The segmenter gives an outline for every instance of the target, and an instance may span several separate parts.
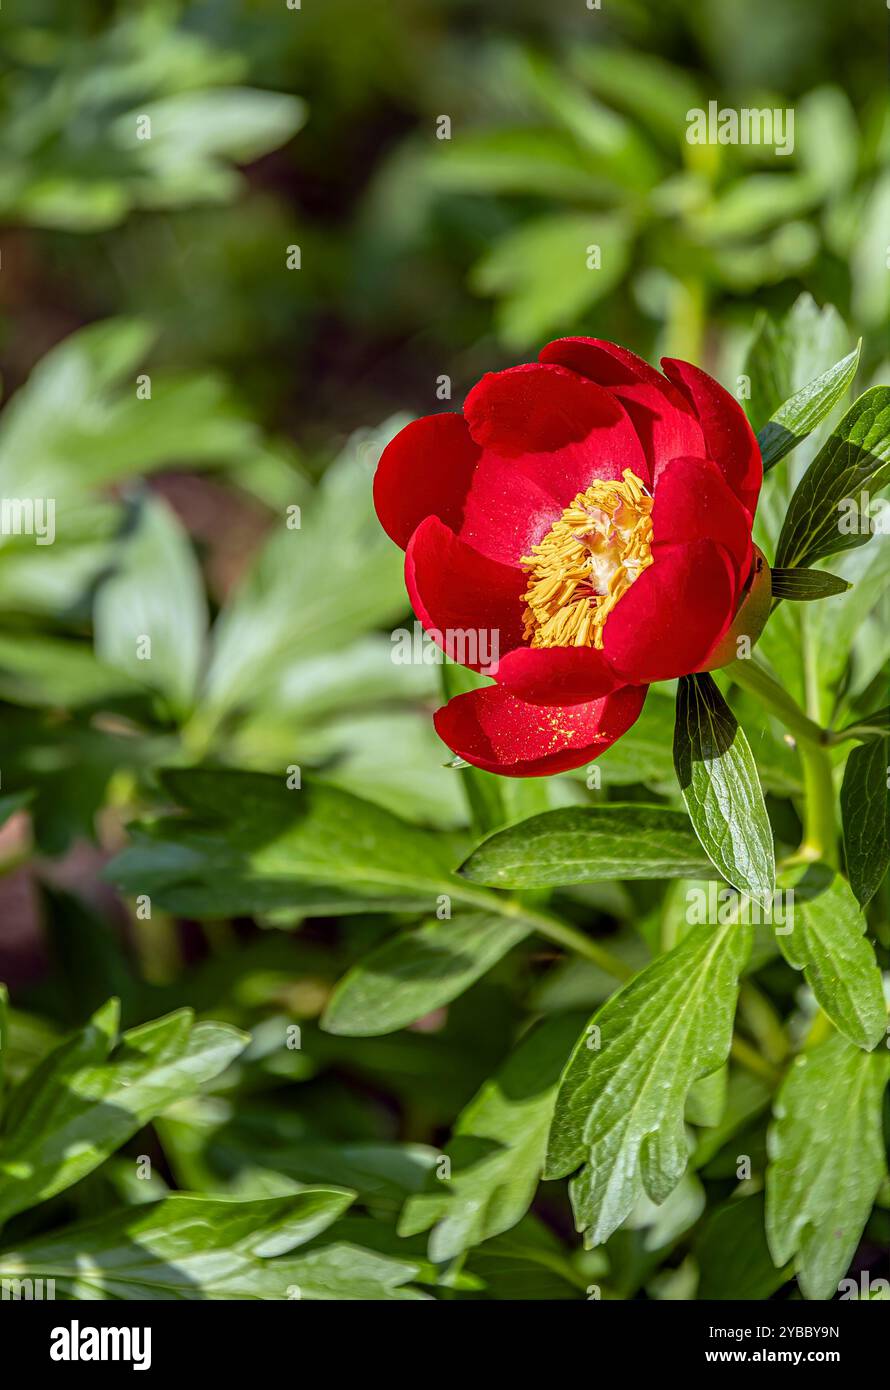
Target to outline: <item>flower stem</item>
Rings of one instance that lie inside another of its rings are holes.
[[[779,1071],[749,1043],[737,1034],[732,1038],[731,1053],[733,1059],[752,1073],[772,1085],[776,1084],[780,1075]]]
[[[517,904],[518,913],[533,925],[536,932],[547,939],[593,962],[613,978],[622,982],[629,980],[636,973],[634,968],[605,948],[598,941],[559,919],[542,912],[530,910],[523,905]]]
[[[836,868],[839,864],[835,810],[835,793],[831,761],[824,747],[812,745],[801,741],[798,748],[804,775],[804,837],[795,857],[802,862],[819,860]]]
[[[830,735],[796,703],[794,699],[754,660],[735,660],[725,668],[726,674],[740,686],[756,696],[785,726],[794,736],[802,767],[804,782],[804,837],[791,862],[809,862],[820,860],[834,867],[838,864],[838,852],[832,765],[827,749]]]
[[[752,658],[732,662],[724,669],[727,676],[744,689],[758,697],[799,741],[807,741],[820,745],[827,743],[827,733],[803,711],[793,698]]]

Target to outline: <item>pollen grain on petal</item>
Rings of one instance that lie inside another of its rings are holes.
[[[604,647],[603,629],[610,612],[651,561],[653,500],[639,477],[626,468],[621,481],[596,481],[569,504],[541,542],[532,547],[532,553],[519,559],[530,580],[524,598],[524,636],[533,647],[576,646]]]

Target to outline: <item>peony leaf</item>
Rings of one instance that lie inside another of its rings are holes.
[[[674,757],[678,779],[695,832],[713,864],[731,885],[764,903],[770,898],[775,887],[775,861],[772,832],[755,763],[747,739],[710,675],[702,673],[681,678],[678,689]]]
[[[529,888],[622,879],[691,878],[709,876],[711,866],[682,812],[666,807],[632,803],[611,803],[588,808],[562,808],[538,815],[484,839],[458,871],[473,882],[500,888]]]
[[[885,1034],[887,1019],[881,976],[873,948],[865,936],[867,924],[845,879],[822,865],[811,865],[794,886],[794,909],[791,933],[776,932],[783,955],[795,969],[802,970],[819,1003],[837,1029],[857,1047],[873,1049]]]
[[[823,571],[804,569],[772,569],[771,574],[772,596],[776,599],[804,602],[818,600],[844,593],[852,587],[848,581]]]
[[[459,1117],[445,1151],[452,1162],[449,1181],[430,1175],[426,1191],[410,1198],[400,1218],[399,1233],[407,1237],[432,1228],[428,1255],[436,1262],[452,1259],[470,1247],[514,1227],[528,1210],[541,1175],[558,1082],[581,1021],[577,1015],[560,1014],[544,1021],[524,1037],[498,1073],[486,1082]]]
[[[816,560],[866,543],[873,531],[862,507],[862,492],[874,496],[890,479],[890,387],[876,386],[865,392],[843,416],[801,480],[791,500],[780,534],[775,562],[778,568],[804,568]]]
[[[803,440],[831,411],[842,399],[849,388],[857,371],[861,347],[861,338],[855,349],[840,361],[795,393],[778,408],[757,435],[765,473]]]
[[[848,876],[855,896],[863,907],[871,900],[886,875],[890,859],[890,735],[884,734],[853,749],[847,761],[840,799]],[[886,721],[887,711],[881,711],[879,715]]]
[[[883,1048],[868,1054],[837,1034],[797,1057],[778,1094],[768,1138],[769,1165],[766,1180],[766,1230],[773,1261],[780,1266],[795,1257],[799,1285],[806,1298],[822,1300],[833,1298],[854,1254],[877,1193],[887,1171],[881,1121],[882,1098],[890,1073],[890,1056]]]
[[[531,924],[486,913],[457,911],[453,919],[431,919],[418,927],[398,934],[360,961],[342,978],[329,1002],[321,1024],[328,1032],[351,1036],[375,1036],[396,1031],[450,1002],[474,983],[533,930]]]
[[[109,670],[120,671],[134,682],[154,687],[167,698],[173,712],[182,719],[192,708],[203,663],[208,621],[207,607],[200,567],[187,534],[168,504],[150,496],[142,499],[135,516],[135,526],[111,556],[112,573],[100,586],[94,603],[95,657]]]
[[[794,1275],[790,1265],[778,1269],[774,1266],[764,1234],[764,1200],[762,1192],[751,1196],[736,1197],[716,1209],[704,1225],[695,1243],[695,1254],[700,1272],[698,1299],[710,1301],[765,1301]]]
[[[555,1179],[581,1169],[572,1180],[571,1195],[577,1226],[590,1246],[602,1243],[625,1220],[644,1191],[653,1202],[663,1202],[685,1173],[688,1153],[683,1115],[688,1094],[694,1083],[723,1065],[729,1053],[739,976],[748,959],[753,938],[750,926],[694,927],[677,947],[654,961],[602,1007],[580,1037],[564,1073],[557,1098],[544,1175]]]
[[[0,1253],[0,1273],[5,1278],[53,1278],[56,1293],[73,1299],[144,1300],[246,1299],[279,1300],[421,1298],[421,1294],[401,1287],[417,1273],[418,1264],[384,1256],[332,1238],[325,1233],[354,1199],[354,1193],[333,1188],[309,1187],[290,1195],[248,1200],[177,1193],[36,1237],[12,1251]]]
[[[184,1009],[124,1033],[117,1042],[118,1007],[114,999],[100,1009],[85,1028],[61,1042],[11,1095],[0,1145],[0,1221],[57,1194],[92,1171],[150,1119],[221,1073],[244,1048],[248,1037],[226,1023],[194,1022],[191,1010]]]
[[[890,733],[890,706],[885,706],[868,714],[859,716],[841,730],[835,737],[840,738],[856,738],[865,741]]]
[[[359,911],[366,907],[434,910],[438,895],[466,888],[450,872],[460,853],[458,837],[423,830],[373,804],[317,780],[289,790],[285,778],[246,772],[204,768],[166,771],[161,775],[166,792],[189,814],[167,817],[133,828],[133,844],[113,861],[106,874],[127,892],[151,894],[153,901],[175,912],[222,917],[286,907],[332,914]]]

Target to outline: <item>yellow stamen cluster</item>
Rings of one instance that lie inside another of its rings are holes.
[[[651,561],[653,499],[631,469],[624,469],[622,481],[598,481],[576,496],[540,543],[533,546],[531,555],[522,557],[519,563],[529,571],[529,585],[525,594],[524,635],[533,647],[578,646],[603,647],[603,629],[610,612]]]

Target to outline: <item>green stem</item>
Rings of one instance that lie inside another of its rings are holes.
[[[831,761],[826,748],[830,737],[761,666],[751,659],[735,661],[725,668],[726,674],[740,686],[756,696],[785,726],[794,736],[802,767],[804,780],[804,834],[802,842],[791,862],[808,862],[819,860],[837,867],[838,857],[834,786]]]
[[[801,862],[821,861],[835,868],[839,864],[835,807],[835,793],[832,765],[825,748],[801,741],[798,746],[804,775],[804,837],[795,857]]]
[[[737,684],[760,699],[798,740],[823,745],[829,740],[826,732],[804,712],[792,697],[757,663],[750,658],[745,660],[736,660],[724,668],[725,674]]]
[[[772,1085],[778,1083],[780,1072],[750,1044],[737,1034],[732,1038],[731,1054],[734,1059],[748,1070]]]
[[[605,948],[599,942],[559,919],[537,911],[532,911],[521,904],[517,904],[517,914],[531,923],[538,934],[555,943],[591,961],[616,980],[624,982],[630,979],[636,972],[634,968]]]

